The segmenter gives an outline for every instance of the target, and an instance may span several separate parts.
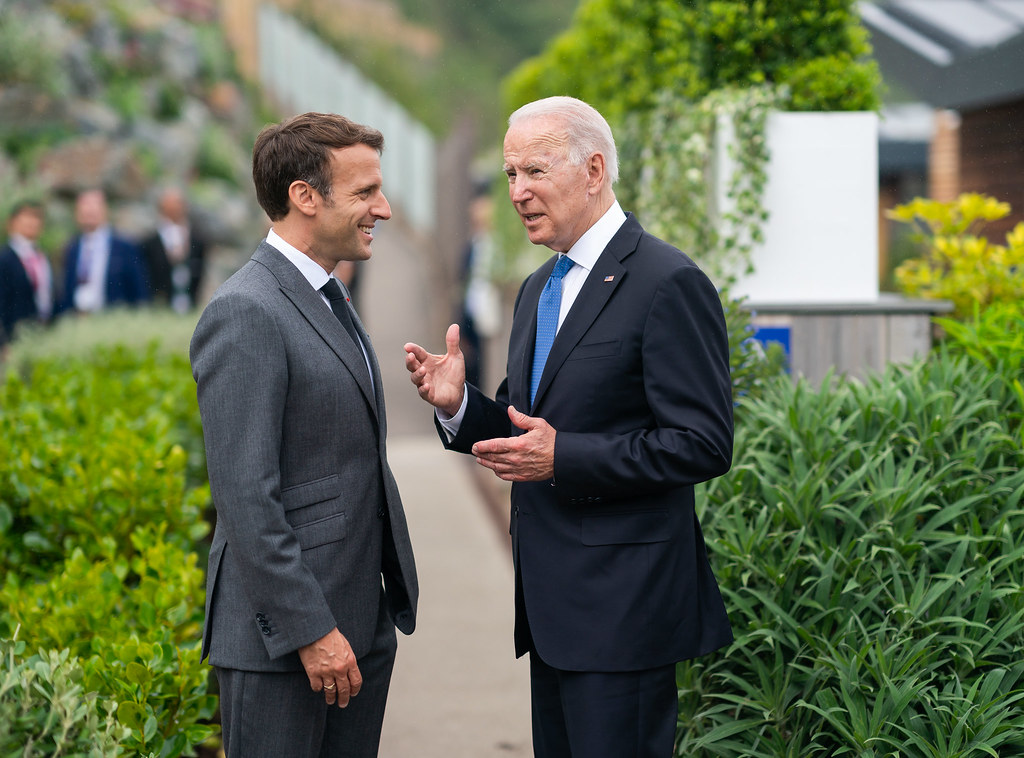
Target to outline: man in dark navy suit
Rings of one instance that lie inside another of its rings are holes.
[[[183,191],[176,187],[166,187],[161,191],[158,202],[158,219],[156,229],[141,242],[142,257],[146,267],[149,293],[153,300],[169,306],[176,312],[185,313],[196,306],[204,272],[207,243],[190,219],[187,199]]]
[[[150,300],[145,267],[138,245],[117,233],[109,224],[106,196],[101,189],[91,189],[80,193],[75,203],[75,218],[81,233],[70,241],[65,252],[63,290],[59,311],[73,310],[82,313],[95,312],[116,305],[137,305]]]
[[[534,752],[538,758],[668,758],[672,753],[677,711],[675,664],[730,644],[732,633],[694,509],[694,485],[725,473],[732,463],[733,422],[727,333],[718,292],[686,254],[649,234],[617,204],[612,187],[618,175],[613,133],[597,110],[578,100],[561,96],[530,103],[511,115],[503,149],[510,197],[532,241],[558,252],[523,282],[515,304],[506,377],[493,401],[466,382],[457,324],[448,328],[445,355],[431,355],[418,345],[406,344],[406,364],[420,395],[433,406],[445,446],[469,454],[512,485],[511,529],[516,582],[516,654],[530,654]]]
[[[0,250],[0,350],[14,338],[16,325],[22,322],[48,323],[53,313],[54,293],[52,270],[47,258],[38,247],[38,240],[44,225],[44,210],[42,204],[32,201],[24,201],[15,205],[8,217],[6,245]]]

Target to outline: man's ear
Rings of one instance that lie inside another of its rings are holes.
[[[595,151],[589,158],[586,163],[587,169],[587,179],[588,191],[591,195],[600,193],[604,185],[606,166],[604,154]]]
[[[309,216],[315,215],[320,198],[318,193],[306,182],[301,180],[296,180],[290,184],[288,192],[291,205],[304,215]]]

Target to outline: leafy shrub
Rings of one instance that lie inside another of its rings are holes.
[[[89,692],[90,724],[111,716],[125,729],[118,742],[131,754],[167,758],[188,753],[212,734],[217,698],[208,692],[209,669],[200,662],[199,642],[204,600],[204,578],[197,552],[209,527],[202,515],[209,502],[194,385],[186,357],[177,349],[166,350],[153,343],[141,350],[97,344],[94,336],[87,351],[57,358],[18,356],[19,373],[10,372],[0,389],[0,559],[6,574],[0,593],[0,635],[20,628],[21,641],[42,660],[59,652],[74,661],[82,692]],[[27,720],[19,738],[39,739],[47,726]],[[59,740],[48,754],[116,755],[120,752],[69,753]],[[48,334],[51,347],[67,337]]]
[[[210,499],[205,486],[186,491],[189,457],[181,443],[202,448],[190,370],[184,357],[160,358],[155,348],[140,356],[120,347],[98,351],[90,361],[60,359],[35,363],[27,380],[11,373],[0,389],[0,476],[0,566],[28,575],[44,575],[75,546],[92,556],[108,536],[131,556],[131,535],[140,523],[167,523],[170,539],[191,547],[209,531],[201,512]]]
[[[86,758],[112,758],[123,754],[119,744],[128,732],[116,722],[113,703],[101,700],[95,692],[85,692],[82,685],[84,674],[79,661],[71,656],[67,650],[42,652],[26,657],[26,642],[0,640],[0,749],[0,755],[9,756],[59,755]]]
[[[33,329],[27,326],[24,336],[10,345],[9,366],[25,374],[31,373],[32,365],[40,361],[53,361],[79,359],[86,360],[95,359],[98,351],[110,352],[115,344],[120,352],[146,354],[153,352],[163,356],[187,357],[189,342],[196,326],[198,314],[178,314],[168,309],[136,309],[112,308],[84,319],[62,318],[53,327]]]
[[[965,353],[993,370],[1002,370],[1014,378],[1024,359],[1024,301],[1016,299],[996,303],[984,308],[976,304],[971,318],[962,321],[946,318],[936,318],[936,323],[944,329],[944,345],[950,350]]]
[[[986,223],[1007,216],[1011,207],[991,197],[974,193],[964,193],[954,201],[942,202],[920,198],[890,210],[887,215],[897,221],[915,225],[917,232],[913,239],[926,245],[926,254],[906,261],[895,270],[896,281],[907,294],[920,297],[951,300],[954,305],[954,313],[959,319],[970,316],[976,303],[984,307],[993,302],[1024,300],[1024,223],[1019,224],[1006,235],[1006,245],[993,244],[979,233]]]
[[[1018,654],[1024,644],[1024,453],[1008,419],[1021,417],[1022,403],[1005,376],[964,354],[942,348],[930,361],[891,369],[862,383],[828,380],[818,392],[803,382],[772,382],[762,398],[749,401],[738,429],[733,470],[706,486],[701,518],[737,636],[725,654],[679,665],[680,717],[677,748],[679,756],[899,756],[906,758],[1024,754],[1024,666]]]
[[[202,619],[204,576],[197,564],[197,555],[167,542],[163,525],[141,527],[132,534],[134,557],[126,559],[113,539],[102,540],[102,557],[90,559],[78,548],[47,582],[22,581],[9,574],[0,595],[2,618],[8,626],[20,626],[23,639],[34,649],[62,649],[81,659],[85,674],[83,684],[117,706],[117,719],[132,732],[122,743],[144,754],[176,755],[209,737],[213,729],[205,724],[215,713],[217,699],[207,693],[209,669],[200,663],[198,642]]]
[[[1007,409],[1007,422],[1012,430],[1017,429],[1022,448],[1024,444],[1024,387],[1021,377],[1021,370],[1024,365],[1024,301],[1014,300],[994,303],[983,309],[976,304],[972,318],[961,321],[941,317],[935,321],[945,332],[944,345],[951,352],[964,354],[988,367],[1002,377],[1006,385],[1006,391],[1017,398],[1018,410]]]

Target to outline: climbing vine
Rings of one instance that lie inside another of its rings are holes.
[[[779,87],[762,86],[753,88],[716,90],[695,103],[663,91],[653,109],[627,117],[619,133],[622,173],[617,193],[624,208],[634,211],[647,230],[688,252],[720,286],[727,286],[739,276],[752,272],[751,253],[763,240],[763,227],[769,216],[762,203],[769,157],[765,131],[769,113],[785,102],[786,93]],[[723,161],[719,151],[725,149],[728,159]]]

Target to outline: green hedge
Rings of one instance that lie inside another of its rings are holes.
[[[52,359],[40,353],[19,362],[0,387],[0,559],[5,576],[0,592],[0,637],[8,639],[0,680],[0,714],[17,714],[0,729],[0,746],[38,744],[32,755],[188,755],[215,731],[216,697],[208,692],[209,669],[198,661],[204,599],[203,558],[209,501],[194,385],[185,353],[151,344],[143,349],[95,344],[81,353]],[[43,676],[41,688],[25,683],[58,665],[73,671],[77,706],[60,717],[54,703],[69,695]],[[87,738],[75,736],[80,727],[98,730],[94,749],[86,750]],[[144,330],[145,314],[134,314],[132,328]],[[112,735],[118,747],[108,751],[104,735]],[[51,722],[58,717],[70,724],[67,730]],[[56,345],[67,336],[48,336]]]
[[[911,757],[1024,755],[1024,509],[1023,394],[1020,388],[1022,311],[1020,307],[985,314],[950,335],[927,362],[895,367],[862,383],[828,379],[820,389],[785,380],[772,383],[761,396],[744,402],[731,473],[708,484],[702,500],[702,520],[736,635],[735,644],[717,655],[679,665],[680,713],[677,750],[679,756],[892,756]]]

